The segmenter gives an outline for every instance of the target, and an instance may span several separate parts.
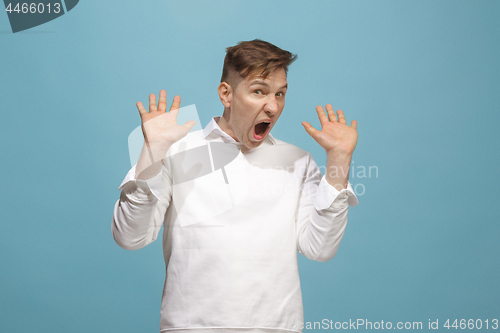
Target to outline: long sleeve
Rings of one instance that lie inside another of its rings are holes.
[[[349,182],[347,189],[337,190],[327,182],[324,176],[322,177],[318,167],[309,154],[304,182],[301,194],[297,215],[297,248],[300,253],[310,259],[323,262],[332,259],[335,255],[339,246],[344,233],[347,222],[348,205],[356,206],[358,201]]]
[[[165,159],[160,173],[156,176],[145,181],[135,179],[135,166],[130,170],[119,188],[121,191],[120,198],[115,204],[111,229],[114,239],[119,246],[125,249],[132,250],[139,249],[153,242],[157,237],[163,223],[165,213],[171,201],[172,183],[168,168],[168,164],[167,159]]]

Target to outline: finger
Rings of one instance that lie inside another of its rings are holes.
[[[155,112],[157,111],[156,100],[156,95],[154,94],[150,94],[149,97],[149,111],[150,113]]]
[[[170,110],[170,112],[175,111],[177,111],[179,109],[181,100],[180,96],[176,95],[173,100]]]
[[[316,110],[318,114],[319,119],[322,126],[326,123],[328,122],[328,118],[325,113],[322,107],[317,105]]]
[[[342,111],[341,110],[337,110],[337,114],[339,123],[346,124],[346,120],[344,115]]]
[[[326,107],[326,111],[327,109],[329,119],[331,122],[335,122],[337,121],[337,117],[336,117],[335,113],[331,104],[327,104]]]
[[[314,137],[315,134],[319,132],[318,130],[314,128],[311,124],[305,121],[303,121],[302,124],[304,127],[306,131],[310,136]],[[326,115],[325,116],[326,118]]]
[[[159,101],[158,106],[158,111],[164,113],[166,112],[167,105],[166,98],[167,95],[165,90],[161,90],[160,93]]]
[[[189,132],[196,124],[197,123],[193,120],[192,120],[190,121],[189,121],[182,125],[182,127],[186,128]]]
[[[148,114],[147,110],[144,107],[142,103],[143,102],[137,102],[136,105],[140,114],[141,117],[146,114]]]
[[[351,125],[352,128],[357,129],[357,122],[354,120],[352,120]]]

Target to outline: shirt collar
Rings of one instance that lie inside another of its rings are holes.
[[[215,139],[220,138],[225,142],[234,143],[238,145],[242,145],[242,143],[238,142],[225,132],[221,129],[217,123],[222,116],[214,116],[208,124],[203,130],[203,135],[207,140],[211,140]],[[261,145],[276,145],[276,142],[273,136],[269,133],[265,140]]]

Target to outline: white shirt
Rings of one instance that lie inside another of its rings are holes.
[[[192,132],[171,147],[163,163],[162,170],[157,176],[145,181],[135,179],[135,165],[129,172],[120,186],[121,196],[115,206],[112,225],[113,238],[123,249],[140,249],[154,241],[164,224],[163,245],[166,268],[166,279],[162,298],[160,331],[165,332],[206,333],[209,328],[219,332],[301,332],[303,313],[297,258],[297,251],[312,260],[327,261],[335,255],[344,232],[347,221],[348,205],[355,206],[358,202],[350,184],[340,192],[328,183],[309,153],[295,146],[276,139],[270,134],[260,146],[243,153],[239,149],[243,146],[220,129],[216,122],[219,118],[215,117],[204,130]]]

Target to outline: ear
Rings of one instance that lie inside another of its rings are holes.
[[[221,101],[225,108],[229,108],[231,105],[233,90],[232,92],[232,87],[226,82],[222,82],[218,87],[218,91],[219,97]]]

